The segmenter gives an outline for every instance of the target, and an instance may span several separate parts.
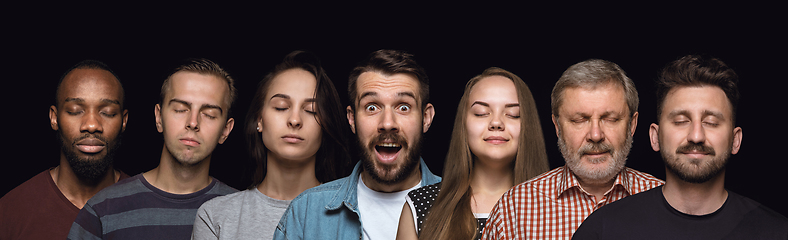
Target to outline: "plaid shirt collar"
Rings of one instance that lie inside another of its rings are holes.
[[[573,188],[578,188],[578,190],[588,195],[591,195],[583,189],[575,175],[568,166],[569,165],[564,165],[560,170],[559,174],[557,175],[558,185],[555,189],[556,191],[552,196],[554,200],[558,199],[562,194],[569,190]],[[626,167],[617,174],[614,182],[610,189],[603,194],[606,196],[613,191],[619,186],[629,195],[633,191],[633,187],[629,180]]]

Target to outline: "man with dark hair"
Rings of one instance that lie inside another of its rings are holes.
[[[62,77],[56,91],[55,104],[50,107],[49,114],[51,128],[56,131],[61,144],[61,151],[59,165],[42,172],[15,188],[0,199],[0,239],[64,239],[79,211],[91,197],[101,190],[128,176],[124,173],[114,169],[114,155],[120,145],[121,135],[125,128],[129,113],[124,107],[124,90],[116,75],[103,63],[93,60],[84,60],[68,70]]]
[[[420,155],[422,136],[429,128],[435,113],[432,104],[428,103],[429,82],[423,69],[413,60],[412,55],[400,51],[380,50],[375,52],[351,71],[348,90],[351,102],[347,109],[347,118],[352,130],[358,138],[361,160],[356,165],[351,175],[307,190],[293,200],[280,221],[274,236],[275,239],[395,239],[400,214],[407,194],[410,190],[439,182],[440,178],[430,172]]]
[[[209,168],[212,153],[216,146],[223,143],[233,128],[234,120],[228,116],[235,94],[233,79],[218,65],[206,59],[191,60],[177,68],[163,83],[161,103],[155,105],[155,119],[157,130],[163,134],[164,142],[159,166],[154,169],[119,182],[99,193],[88,201],[73,223],[68,238],[73,239],[190,239],[197,210],[201,204],[215,197],[238,191],[209,176]]]
[[[584,219],[594,211],[610,203],[663,184],[663,180],[624,166],[631,147],[637,124],[639,98],[634,83],[616,63],[598,59],[590,59],[571,66],[566,70],[555,84],[551,96],[552,118],[558,138],[558,146],[567,164],[515,186],[504,194],[490,213],[481,239],[569,239]]]
[[[663,71],[658,81],[658,124],[651,124],[649,133],[651,145],[654,151],[659,151],[666,166],[666,183],[662,186],[627,198],[607,206],[588,217],[575,234],[574,239],[788,239],[788,219],[750,199],[724,189],[725,167],[731,154],[736,154],[740,149],[742,138],[742,129],[734,124],[739,95],[737,86],[738,78],[735,72],[718,59],[690,55],[670,63]]]

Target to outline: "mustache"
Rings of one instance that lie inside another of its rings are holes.
[[[402,147],[407,149],[408,145],[407,141],[404,137],[399,135],[395,133],[382,133],[373,138],[371,142],[370,140],[369,146],[370,148],[374,148],[378,143],[383,142],[393,142],[398,144]]]
[[[89,138],[93,138],[98,140],[106,144],[109,142],[107,140],[103,135],[99,134],[85,133],[76,138],[75,139],[72,144],[72,145],[76,145],[76,143],[82,140]]]
[[[705,154],[709,155],[716,156],[716,153],[714,149],[708,146],[706,146],[702,144],[693,143],[689,143],[684,145],[680,146],[676,149],[676,153],[688,153],[694,151]]]
[[[597,153],[607,152],[611,152],[615,149],[609,144],[600,142],[598,143],[589,143],[584,145],[580,148],[578,150],[578,154],[581,155],[585,155],[592,152]]]

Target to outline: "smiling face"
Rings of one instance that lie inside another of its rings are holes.
[[[230,92],[227,82],[212,75],[207,75],[191,72],[181,71],[172,75],[170,85],[161,105],[156,105],[155,113],[157,130],[164,135],[164,145],[163,158],[170,158],[183,165],[194,165],[200,163],[204,160],[209,159],[216,145],[224,142],[232,129],[234,122],[232,118],[227,118],[229,108],[226,101],[226,95]]]
[[[558,137],[558,145],[569,167],[576,176],[582,180],[596,182],[603,182],[612,180],[623,168],[632,143],[632,139],[637,123],[637,112],[630,119],[630,113],[627,107],[623,89],[620,85],[612,84],[607,84],[593,88],[567,88],[563,94],[563,102],[559,109],[559,117],[553,116],[553,120]]]
[[[419,83],[413,76],[406,74],[383,75],[375,72],[365,72],[359,76],[356,85],[358,96],[354,101],[356,105],[355,112],[348,106],[348,119],[352,129],[357,136],[362,152],[361,158],[365,171],[377,182],[388,184],[398,183],[402,181],[413,173],[419,162],[422,134],[427,131],[434,113],[430,104],[424,109],[420,109],[421,99],[419,99]]]
[[[73,69],[63,80],[58,92],[57,106],[51,106],[49,115],[52,129],[57,130],[61,145],[61,159],[65,159],[74,172],[80,179],[89,181],[96,180],[105,174],[113,162],[113,155],[120,143],[120,134],[124,131],[127,118],[127,111],[122,109],[122,90],[119,82],[109,71],[98,69]]]
[[[322,130],[317,120],[315,111],[317,106],[315,102],[316,78],[310,72],[297,68],[284,71],[273,79],[268,89],[261,113],[261,117],[258,121],[258,129],[262,134],[263,143],[268,151],[268,161],[275,159],[298,161],[315,161],[315,156],[321,144],[322,138]]]
[[[701,87],[681,87],[671,90],[665,97],[662,114],[659,119],[659,125],[652,124],[650,128],[650,135],[652,147],[655,151],[660,151],[669,173],[675,175],[684,181],[694,183],[702,183],[707,181],[723,172],[729,156],[738,152],[741,141],[741,128],[734,126],[732,120],[732,107],[725,94],[720,88],[709,86]]]
[[[487,164],[511,164],[516,156],[519,144],[520,124],[520,109],[516,89],[512,80],[501,76],[491,76],[482,79],[474,85],[469,94],[469,104],[465,123],[469,148],[474,156],[480,161]]]

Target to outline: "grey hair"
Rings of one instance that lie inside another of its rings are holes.
[[[622,86],[625,93],[625,97],[629,111],[629,116],[633,116],[638,110],[639,100],[638,94],[634,83],[618,65],[609,61],[598,59],[590,59],[571,66],[564,72],[555,85],[551,94],[551,105],[552,115],[559,116],[559,109],[562,103],[563,93],[566,88],[586,88],[593,89],[597,87],[612,83]]]

